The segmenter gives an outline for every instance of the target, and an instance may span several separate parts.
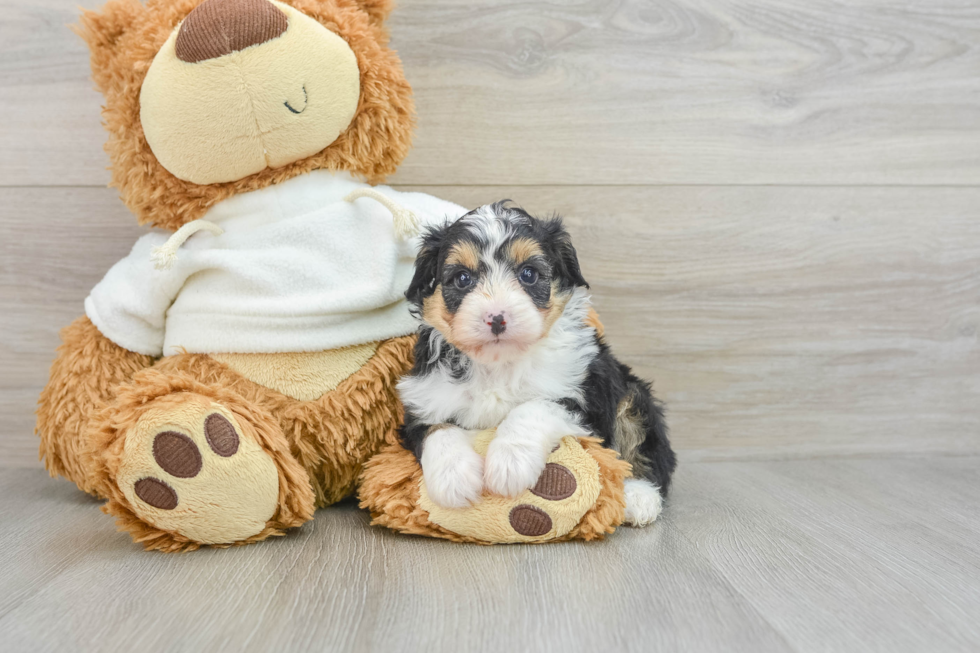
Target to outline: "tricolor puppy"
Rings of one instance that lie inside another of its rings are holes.
[[[559,218],[539,220],[503,201],[476,209],[453,223],[426,232],[407,297],[422,322],[413,370],[397,385],[407,413],[401,433],[403,444],[418,456],[432,501],[447,507],[462,507],[478,501],[483,490],[512,497],[533,486],[544,469],[548,455],[565,435],[595,435],[633,465],[634,478],[626,481],[626,522],[646,526],[658,517],[676,462],[668,440],[662,410],[652,397],[649,385],[616,360],[597,332],[586,281],[581,272],[574,247]],[[471,446],[476,432],[493,427],[498,429],[484,460]]]

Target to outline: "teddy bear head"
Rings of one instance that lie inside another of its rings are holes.
[[[110,135],[106,148],[112,163],[113,184],[141,223],[172,230],[203,215],[214,204],[235,194],[263,188],[315,169],[344,170],[375,183],[394,171],[409,149],[414,119],[413,101],[397,55],[387,47],[388,36],[383,24],[393,0],[147,0],[110,0],[101,10],[84,12],[78,31],[90,46],[93,78],[105,98],[103,117]]]

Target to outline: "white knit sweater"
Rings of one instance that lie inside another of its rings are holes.
[[[321,351],[414,333],[417,324],[409,314],[404,295],[412,277],[418,238],[396,238],[391,211],[373,198],[343,201],[352,190],[370,187],[344,174],[316,171],[270,187],[230,198],[212,207],[204,218],[224,230],[220,236],[198,231],[179,248],[171,269],[157,269],[152,253],[172,236],[169,232],[155,231],[139,239],[128,256],[114,265],[85,301],[86,314],[106,337],[130,351],[156,356],[180,353],[256,353]],[[464,208],[422,193],[404,193],[380,185],[374,189],[415,214],[423,227],[465,214]]]

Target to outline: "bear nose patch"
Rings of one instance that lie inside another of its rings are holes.
[[[191,63],[209,60],[268,41],[281,35],[288,27],[287,15],[267,0],[207,0],[190,12],[182,24],[176,40],[176,54],[180,60]]]

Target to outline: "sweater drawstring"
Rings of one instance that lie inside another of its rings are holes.
[[[177,261],[177,250],[183,245],[186,240],[199,231],[205,230],[215,236],[223,234],[224,230],[215,224],[206,220],[198,219],[184,225],[170,237],[164,245],[152,249],[151,258],[155,268],[159,270],[170,270]]]
[[[352,191],[343,199],[348,202],[352,202],[360,198],[371,198],[384,206],[392,213],[395,236],[401,240],[407,240],[420,234],[420,223],[415,213],[395,202],[389,197],[373,188],[363,188]]]

